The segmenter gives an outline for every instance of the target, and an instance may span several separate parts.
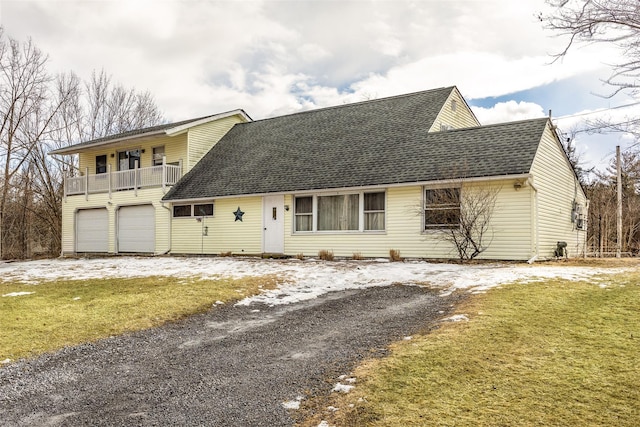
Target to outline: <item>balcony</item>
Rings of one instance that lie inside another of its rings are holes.
[[[111,193],[117,191],[135,191],[147,188],[160,187],[164,188],[174,185],[182,177],[182,169],[181,165],[164,164],[164,165],[113,172],[109,168],[106,173],[94,175],[89,175],[87,170],[83,176],[65,178],[64,185],[64,196],[79,195],[85,195],[103,193]]]

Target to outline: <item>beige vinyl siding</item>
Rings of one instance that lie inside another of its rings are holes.
[[[159,200],[164,196],[161,188],[138,190],[137,197],[134,191],[113,192],[110,200],[108,194],[92,194],[87,201],[84,195],[68,196],[62,202],[63,219],[62,226],[62,251],[66,254],[75,253],[75,213],[78,209],[95,208],[106,208],[108,212],[109,230],[109,240],[108,245],[109,253],[116,253],[116,212],[119,207],[132,205],[151,204],[155,207],[155,254],[165,253],[169,248],[169,211],[163,207]]]
[[[205,217],[200,223],[194,218],[172,218],[172,254],[219,254],[229,252],[236,254],[260,254],[262,250],[262,197],[245,197],[241,198],[219,199],[214,201],[214,217]],[[239,206],[244,213],[242,221],[235,221],[234,213]],[[207,237],[202,235],[204,226],[208,227]]]
[[[575,199],[582,207],[586,219],[586,198],[557,139],[554,135],[552,130],[547,126],[532,167],[533,182],[538,191],[537,197],[538,205],[537,209],[539,233],[539,256],[545,258],[551,257],[558,241],[566,241],[568,252],[571,257],[583,255],[586,230],[577,230],[571,220],[572,204]]]
[[[436,132],[441,131],[441,126],[444,125],[450,126],[456,129],[479,126],[480,124],[477,120],[465,101],[460,94],[457,89],[454,89],[438,114],[429,132]],[[456,110],[452,111],[452,101],[455,101],[456,105]]]
[[[153,147],[164,146],[166,159],[168,163],[183,161],[183,173],[185,173],[184,166],[184,161],[187,157],[187,138],[186,134],[182,134],[173,137],[165,136],[156,137],[152,139],[147,139],[140,141],[130,141],[125,145],[100,147],[92,149],[79,153],[79,170],[83,175],[88,167],[90,175],[95,174],[96,156],[107,155],[107,162],[113,172],[118,171],[118,152],[122,151],[139,149],[145,151],[141,156],[140,167],[152,167]]]
[[[422,227],[422,213],[423,187],[418,186],[387,188],[386,230],[382,232],[320,233],[294,233],[292,223],[293,214],[292,209],[285,217],[285,253],[289,255],[301,254],[315,258],[320,250],[332,250],[336,256],[350,257],[356,252],[366,257],[388,257],[390,249],[399,250],[402,257],[417,258],[458,258],[452,245],[441,238],[440,231],[423,232]],[[499,190],[491,227],[491,243],[487,251],[479,258],[490,259],[507,259],[526,260],[532,256],[531,228],[531,188],[514,189],[513,179],[479,185],[489,185]],[[293,206],[293,198],[288,194],[285,198],[285,205]],[[472,191],[478,185],[469,185],[462,191]]]
[[[214,121],[189,129],[188,134],[188,160],[185,166],[185,173],[189,171],[235,124],[244,122],[240,116],[236,115]]]

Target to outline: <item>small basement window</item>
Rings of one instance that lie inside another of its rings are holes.
[[[174,205],[173,208],[173,218],[199,217],[209,217],[213,216],[214,210],[214,203],[205,203],[203,204],[196,204]]]
[[[173,208],[173,217],[190,217],[192,212],[192,205],[174,205]]]
[[[200,217],[205,216],[213,216],[213,203],[210,203],[206,204],[195,204],[194,207],[194,216]]]

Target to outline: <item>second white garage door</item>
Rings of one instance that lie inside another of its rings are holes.
[[[155,250],[155,208],[151,205],[140,205],[121,207],[118,211],[117,219],[118,225],[118,252],[125,253],[153,253]]]

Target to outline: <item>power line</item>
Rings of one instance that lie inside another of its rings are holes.
[[[556,120],[570,118],[583,116],[588,115],[596,114],[608,111],[620,109],[629,107],[637,105],[640,105],[640,101],[632,103],[614,107],[610,107],[593,111],[568,115],[557,117],[555,118]]]

